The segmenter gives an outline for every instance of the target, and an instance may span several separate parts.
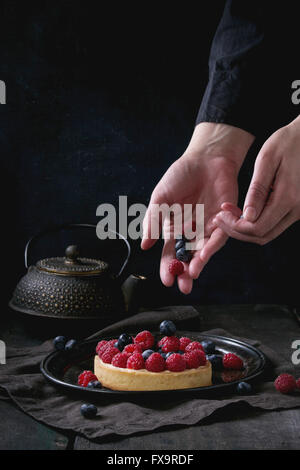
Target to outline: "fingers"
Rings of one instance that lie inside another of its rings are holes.
[[[174,240],[170,239],[165,239],[164,242],[164,246],[162,252],[161,260],[160,265],[160,275],[162,283],[167,287],[169,287],[173,285],[175,278],[169,271],[169,265],[174,258],[175,256],[175,244]]]
[[[216,216],[216,220],[219,228],[223,230],[227,235],[233,238],[243,241],[253,241],[253,236],[248,234],[244,234],[243,229],[243,223],[252,224],[242,219],[241,219],[229,211],[220,211]]]
[[[285,230],[297,220],[297,216],[292,212],[287,213],[274,227],[262,236],[241,232],[241,226],[245,224],[252,224],[242,219],[239,219],[230,212],[221,212],[216,216],[217,222],[219,227],[226,232],[228,236],[243,241],[264,245],[277,237]],[[253,233],[255,232],[253,229]]]
[[[204,240],[204,245],[201,251],[196,252],[190,263],[189,268],[189,274],[192,279],[197,279],[205,266],[211,257],[219,250],[224,246],[228,238],[227,234],[219,228],[217,227],[212,233],[210,237]]]
[[[267,201],[270,189],[276,174],[278,163],[276,158],[272,158],[269,151],[267,152],[264,146],[263,146],[257,157],[252,178],[246,197],[243,210],[244,219],[250,222],[256,221],[260,215]]]
[[[281,192],[278,186],[278,194],[274,193],[268,204],[265,206],[260,216],[255,223],[251,225],[251,221],[249,227],[245,226],[241,224],[245,232],[248,228],[248,233],[255,236],[263,237],[275,227],[290,211],[290,207],[287,200]]]
[[[188,266],[186,263],[182,263],[185,265],[185,270],[183,274],[179,276],[178,276],[177,280],[178,286],[181,292],[185,294],[185,295],[189,294],[192,290],[193,286],[193,280],[190,276],[189,273]]]
[[[238,217],[240,217],[242,214],[242,210],[240,208],[233,204],[229,202],[226,202],[221,205],[221,209],[225,211],[229,211],[231,212]]]
[[[175,276],[169,272],[169,265],[175,256],[175,243],[174,239],[165,239],[161,260],[160,269],[160,275],[162,283],[167,287],[170,287],[174,284]],[[183,262],[184,266],[184,273],[177,277],[178,286],[181,292],[188,295],[191,291],[193,286],[193,280],[189,274],[188,264]]]
[[[220,229],[221,228],[216,228],[212,233],[208,241],[203,248],[200,255],[203,262],[206,264],[213,255],[224,246],[228,238],[227,233]]]
[[[201,250],[199,250],[195,252],[193,257],[189,265],[189,274],[192,279],[196,279],[198,278],[206,263],[203,261],[200,255],[201,254]],[[207,236],[204,240],[203,246],[206,244],[209,238]]]
[[[223,222],[228,225],[226,232],[229,233],[229,230],[238,232],[242,235],[248,235],[253,237],[262,238],[277,226],[282,219],[290,212],[291,208],[290,200],[286,195],[285,187],[279,177],[278,179],[278,183],[276,179],[276,185],[274,190],[271,194],[259,217],[255,222],[248,221],[245,217],[241,219],[237,216],[238,212],[228,212],[225,216],[225,212],[221,213],[220,218]],[[228,206],[222,205],[223,208]],[[225,228],[222,224],[222,228],[225,229]]]
[[[143,235],[141,243],[141,247],[143,250],[147,250],[151,248],[156,242],[161,232],[161,222],[153,209],[151,201],[143,221]],[[154,224],[156,224],[156,234],[154,228]]]
[[[171,287],[174,283],[175,277],[169,271],[169,265],[175,257],[175,243],[172,222],[167,218],[163,221],[164,243],[160,265],[160,275],[162,283],[167,287]],[[159,219],[157,215],[157,211],[153,210],[153,206],[154,202],[150,203],[143,222],[143,236],[141,244],[142,249],[146,250],[152,247],[156,242],[162,230],[162,220]],[[184,264],[184,270],[183,274],[177,277],[178,286],[181,292],[188,295],[191,291],[193,286],[193,280],[190,276],[187,262],[182,264]]]

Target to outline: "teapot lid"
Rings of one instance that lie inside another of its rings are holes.
[[[104,261],[87,258],[79,258],[79,252],[76,245],[71,245],[66,248],[65,253],[65,257],[60,257],[48,258],[38,261],[36,265],[38,269],[49,272],[50,273],[62,275],[69,275],[73,276],[80,275],[80,276],[87,275],[95,275],[103,273],[108,270],[108,264]]]

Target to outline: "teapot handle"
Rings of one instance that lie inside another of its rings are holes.
[[[49,233],[59,231],[64,229],[77,228],[87,228],[92,229],[90,228],[96,229],[96,225],[88,224],[65,224],[46,229],[31,237],[26,244],[24,254],[25,266],[28,270],[28,254],[29,248],[33,241],[36,240]],[[131,248],[129,243],[127,239],[121,234],[113,230],[108,229],[109,232],[113,233],[123,240],[126,245],[127,249],[127,255],[123,264],[122,265],[120,270],[116,277],[117,279],[121,275],[125,268],[128,263],[131,253]]]

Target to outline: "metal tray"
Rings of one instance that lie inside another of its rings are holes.
[[[95,353],[95,348],[99,340],[95,340],[83,341],[79,343],[76,351],[69,352],[61,351],[54,351],[44,358],[41,364],[41,371],[46,378],[48,380],[55,385],[61,387],[67,392],[78,392],[87,398],[89,396],[94,399],[106,396],[130,397],[167,394],[168,396],[176,394],[204,394],[208,395],[218,391],[222,393],[229,389],[234,387],[241,381],[245,381],[250,382],[259,377],[264,371],[266,364],[266,358],[263,353],[256,348],[244,342],[222,336],[185,332],[176,332],[178,336],[187,336],[194,340],[200,341],[207,340],[212,340],[216,345],[216,350],[223,354],[231,352],[236,354],[241,357],[244,363],[244,369],[240,371],[227,370],[219,371],[213,371],[213,385],[206,387],[201,387],[188,389],[153,391],[116,391],[105,388],[99,389],[89,389],[82,387],[77,384],[77,377],[84,370],[93,370],[93,360]],[[156,339],[161,337],[157,334]],[[106,339],[113,339],[113,337],[105,338]]]

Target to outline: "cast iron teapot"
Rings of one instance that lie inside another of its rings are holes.
[[[118,274],[114,275],[111,271],[108,263],[100,260],[81,257],[76,245],[71,245],[66,248],[64,257],[47,258],[39,261],[34,265],[28,266],[28,253],[29,247],[33,241],[50,232],[46,230],[31,238],[25,246],[25,267],[29,269],[19,282],[9,303],[10,307],[15,310],[34,315],[66,319],[77,318],[84,318],[89,319],[110,317],[113,321],[126,315],[135,313],[138,307],[135,295],[139,281],[144,280],[143,276],[130,275],[125,282],[122,290],[121,276],[129,260],[131,250],[127,239],[116,232],[111,231],[125,242],[127,249],[127,255]],[[96,226],[88,224],[67,224],[50,230],[51,232],[64,229],[82,227],[96,229]]]

